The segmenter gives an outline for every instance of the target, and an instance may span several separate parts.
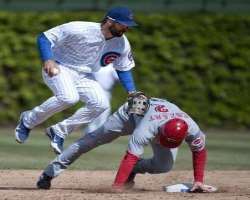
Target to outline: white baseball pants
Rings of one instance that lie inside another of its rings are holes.
[[[52,126],[59,135],[63,138],[77,128],[92,121],[100,114],[109,108],[109,102],[102,88],[97,81],[93,78],[92,74],[84,73],[80,73],[64,66],[60,65],[59,64],[60,72],[57,76],[49,77],[43,70],[43,77],[44,81],[48,87],[52,90],[54,96],[48,99],[40,105],[36,107],[31,110],[24,113],[24,123],[28,128],[32,128],[43,122],[54,114],[63,110],[77,103],[79,100],[85,103],[85,107],[79,109],[70,117]]]

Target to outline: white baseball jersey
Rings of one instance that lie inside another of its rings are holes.
[[[121,37],[115,37],[109,40],[105,40],[105,38],[101,30],[101,23],[75,21],[57,26],[45,32],[44,33],[51,43],[52,45],[52,50],[54,57],[54,59],[60,63],[64,66],[69,67],[79,72],[84,72],[89,73],[98,71],[101,67],[114,62],[114,66],[117,70],[124,71],[129,70],[135,66],[131,51],[130,45],[125,35]]]
[[[117,73],[114,69],[113,66],[112,62],[111,64],[108,65],[104,67],[101,67],[101,69],[93,74],[95,78],[105,91],[107,91],[111,92],[112,89],[115,83],[115,82],[119,80]]]
[[[85,102],[85,107],[79,109],[70,117],[52,126],[55,131],[63,138],[77,128],[92,121],[103,112],[110,108],[109,103],[104,91],[99,84],[94,78],[92,72],[97,72],[100,68],[112,63],[117,70],[124,71],[130,70],[134,65],[134,61],[131,52],[130,45],[125,35],[121,37],[106,40],[101,30],[101,23],[85,22],[72,22],[57,26],[45,32],[44,33],[50,42],[54,60],[59,63],[60,72],[57,76],[49,77],[43,70],[43,77],[45,82],[55,95],[40,105],[25,113],[24,122],[27,127],[33,128],[47,119],[55,113],[63,110],[71,106],[79,101]]]
[[[152,142],[158,142],[156,137],[159,132],[159,128],[164,124],[171,119],[176,118],[180,118],[184,120],[188,125],[188,133],[186,137],[186,142],[189,144],[192,151],[198,151],[204,148],[204,134],[200,130],[199,126],[195,123],[191,117],[174,104],[162,99],[154,98],[150,98],[150,107],[143,118],[138,116],[134,116],[135,128],[131,137],[129,141],[128,151],[135,155],[139,156],[143,154],[144,150],[144,146]],[[126,110],[125,106],[124,108],[119,111],[122,116],[125,116],[124,109]]]

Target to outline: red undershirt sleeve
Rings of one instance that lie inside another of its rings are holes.
[[[194,152],[192,152],[193,157],[193,161],[194,177],[194,181],[197,182],[203,182],[204,176],[205,167],[206,163],[207,156],[207,152],[206,148],[205,148],[200,151]]]

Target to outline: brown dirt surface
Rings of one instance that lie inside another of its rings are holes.
[[[137,176],[135,187],[131,190],[119,193],[115,192],[111,190],[111,185],[115,175],[115,171],[66,171],[58,177],[52,181],[52,186],[50,190],[40,190],[36,189],[36,182],[41,172],[42,171],[28,170],[0,170],[0,199],[23,199],[27,200],[44,199],[63,200],[61,199],[102,200],[166,200],[196,199],[203,200],[250,200],[250,171],[212,171],[206,172],[206,184],[216,186],[219,190],[214,193],[205,194],[183,193],[168,193],[163,191],[163,186],[192,181],[192,171],[173,171],[166,174],[152,175],[146,174]]]

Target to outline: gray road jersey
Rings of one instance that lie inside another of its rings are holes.
[[[132,153],[139,156],[144,152],[143,147],[151,142],[156,142],[155,137],[158,133],[159,127],[168,121],[173,118],[180,118],[184,120],[188,125],[188,134],[186,138],[186,142],[190,145],[198,138],[203,135],[198,126],[191,117],[174,104],[162,99],[154,98],[150,98],[150,107],[149,109],[143,118],[139,117],[134,117],[135,128],[131,137],[129,141],[128,150]],[[124,117],[124,112],[120,114]]]

